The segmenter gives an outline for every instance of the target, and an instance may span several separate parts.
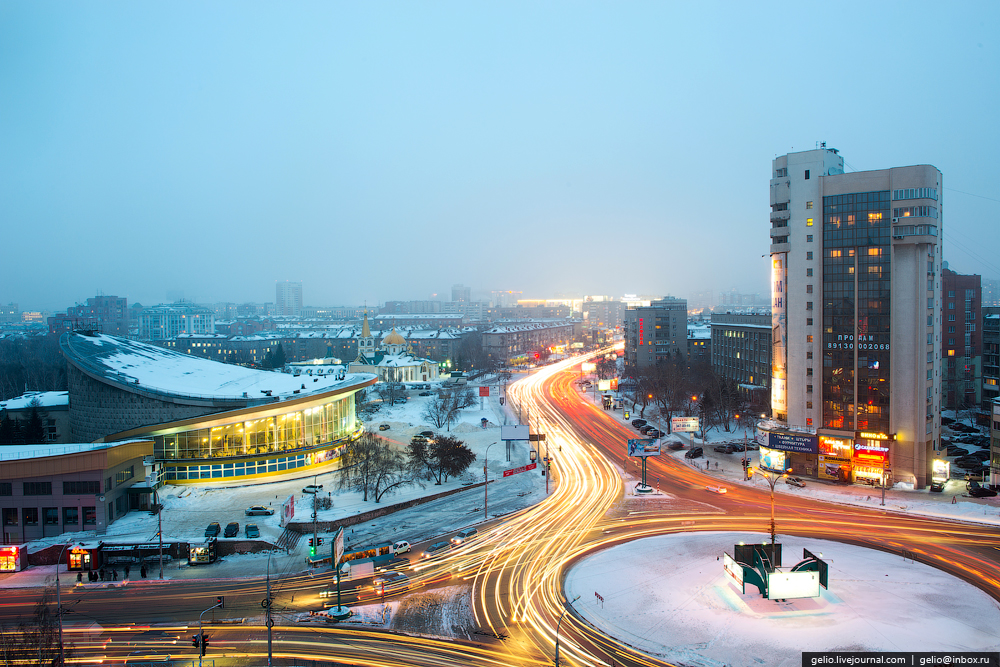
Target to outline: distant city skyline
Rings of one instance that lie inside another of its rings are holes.
[[[882,4],[850,2],[824,6],[640,2],[626,4],[530,3],[361,4],[306,2],[285,5],[82,3],[58,5],[12,0],[0,6],[0,208],[6,252],[0,266],[0,301],[52,312],[104,292],[151,306],[177,294],[202,302],[270,301],[276,281],[302,281],[308,304],[344,304],[445,295],[459,281],[476,293],[519,289],[527,298],[563,294],[676,294],[767,291],[769,209],[765,190],[771,158],[826,143],[847,155],[846,172],[927,163],[945,173],[943,257],[956,272],[1000,279],[996,151],[1000,142],[994,118],[1000,77],[999,4],[991,2]]]

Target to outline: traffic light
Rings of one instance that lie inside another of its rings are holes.
[[[203,634],[202,636],[200,654],[204,656],[209,645],[209,635]]]
[[[201,636],[200,634],[196,634],[192,636],[192,643],[193,647],[198,648],[200,648],[201,642]]]
[[[221,608],[224,608],[224,596],[217,596],[217,606]]]
[[[313,538],[309,538],[309,545],[310,547],[314,547],[314,540]]]
[[[322,546],[324,541],[324,538],[320,537],[321,538],[317,538],[317,546]]]

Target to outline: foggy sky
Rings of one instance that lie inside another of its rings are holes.
[[[518,289],[526,297],[632,293],[689,297],[701,290],[767,291],[770,160],[782,153],[811,149],[821,140],[840,150],[850,171],[929,163],[943,171],[942,214],[944,257],[954,270],[1000,279],[1000,173],[997,113],[1000,86],[999,3],[729,3],[441,2],[372,3],[136,2],[44,3],[8,0],[0,4],[0,211],[3,257],[0,267],[0,303],[17,302],[22,309],[61,309],[101,292],[152,305],[178,294],[201,301],[273,301],[276,280],[303,281],[306,305],[374,304],[394,299],[450,298],[450,285],[463,282],[477,293]]]

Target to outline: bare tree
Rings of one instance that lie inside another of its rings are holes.
[[[375,390],[384,403],[394,405],[401,400],[406,394],[406,389],[404,384],[399,380],[402,376],[402,369],[395,367],[387,368],[385,379],[376,383]]]
[[[450,431],[450,423],[456,420],[463,406],[459,404],[459,399],[457,394],[453,392],[441,391],[429,401],[422,414],[423,418],[427,419],[431,424],[438,428],[448,427]]]
[[[21,622],[16,630],[0,626],[0,651],[2,651],[4,664],[9,665],[21,664],[28,665],[54,665],[59,663],[58,620],[57,612],[53,609],[52,600],[54,596],[53,587],[47,587],[36,605],[32,617]],[[70,657],[70,651],[66,650],[66,657]]]
[[[401,452],[392,448],[389,443],[373,433],[367,431],[358,439],[347,445],[342,458],[342,466],[338,471],[338,488],[363,493],[363,501],[368,501],[370,494],[377,504],[384,496],[404,486],[414,483],[413,479],[408,473],[405,458]]]

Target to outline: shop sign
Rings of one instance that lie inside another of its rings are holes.
[[[883,445],[876,441],[863,441],[854,443],[854,458],[872,462],[884,462],[889,451],[888,446]]]
[[[819,436],[819,453],[828,455],[850,457],[853,450],[853,440],[849,438],[840,438],[828,436]]]
[[[765,470],[784,473],[787,469],[787,453],[784,451],[760,447],[760,467]]]
[[[810,435],[771,431],[767,439],[767,446],[773,449],[797,453],[814,454],[818,454],[818,440],[816,436]]]
[[[0,572],[16,572],[21,570],[21,549],[17,546],[0,547]]]
[[[837,456],[831,456],[820,454],[818,458],[818,476],[820,479],[835,480],[841,480],[841,470],[851,471],[851,460],[849,457]]]

